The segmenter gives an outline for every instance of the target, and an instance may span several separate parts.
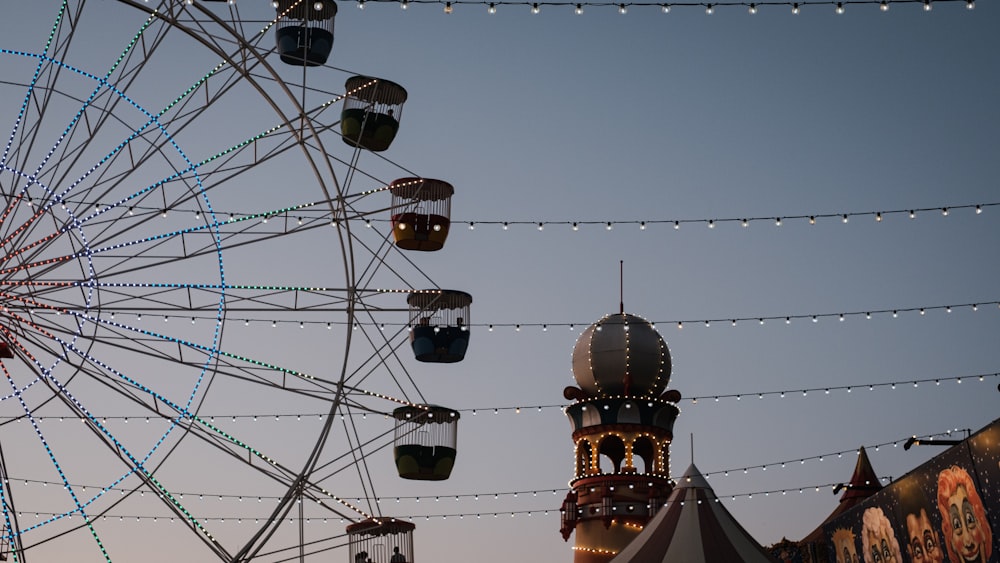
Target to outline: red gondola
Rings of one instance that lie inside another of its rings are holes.
[[[418,178],[401,178],[390,183],[393,233],[396,245],[404,250],[435,251],[442,248],[448,235],[450,226],[451,198],[455,191],[452,185],[441,180]]]

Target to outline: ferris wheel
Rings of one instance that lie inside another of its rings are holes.
[[[407,90],[390,80],[344,72],[328,64],[334,38],[335,1],[287,0],[252,5],[215,0],[33,1],[20,17],[5,20],[0,48],[0,144],[0,240],[4,252],[0,338],[0,501],[3,519],[0,555],[16,561],[101,561],[158,560],[285,561],[344,548],[355,558],[359,552],[412,553],[411,524],[381,515],[368,458],[395,459],[400,478],[446,479],[455,460],[455,411],[427,403],[408,368],[416,361],[448,363],[463,359],[469,340],[469,293],[441,289],[419,266],[419,252],[440,250],[448,233],[452,185],[422,177],[372,153],[388,151],[399,131]],[[227,523],[209,499],[254,506]],[[338,522],[340,533],[306,528],[309,522]],[[251,423],[267,416],[269,429]]]

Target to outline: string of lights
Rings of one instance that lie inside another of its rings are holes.
[[[404,10],[413,4],[437,5],[441,7],[445,14],[452,14],[456,7],[463,5],[483,6],[489,14],[494,14],[502,7],[513,7],[528,8],[531,14],[539,14],[543,7],[570,8],[576,15],[583,15],[585,8],[598,7],[616,8],[619,14],[627,14],[630,7],[648,7],[657,8],[665,14],[671,13],[675,8],[703,10],[705,14],[712,15],[719,8],[742,8],[751,15],[755,15],[763,8],[781,8],[789,10],[794,14],[798,14],[805,10],[828,8],[830,13],[844,14],[848,6],[866,5],[876,7],[882,12],[888,12],[890,5],[914,5],[927,12],[931,12],[935,4],[954,4],[963,5],[970,10],[975,8],[975,0],[834,0],[776,1],[768,0],[757,2],[729,1],[711,2],[619,2],[611,1],[573,2],[549,1],[543,2],[525,1],[433,0],[357,0],[358,7],[363,10],[366,5],[377,3],[397,4]]]
[[[712,229],[719,225],[734,224],[747,228],[756,223],[768,224],[779,227],[792,222],[804,222],[810,225],[816,225],[822,222],[831,222],[847,224],[854,218],[863,218],[880,224],[893,217],[898,216],[912,220],[927,213],[932,213],[947,217],[962,211],[972,211],[972,216],[982,215],[985,208],[1000,205],[1000,203],[986,203],[951,206],[899,209],[883,211],[869,211],[838,213],[824,213],[743,217],[638,220],[546,220],[542,221],[526,220],[472,220],[461,221],[471,230],[486,225],[498,226],[505,231],[515,226],[527,226],[542,231],[548,226],[567,227],[577,232],[586,226],[596,226],[608,231],[620,226],[631,226],[643,230],[655,225],[665,225],[677,230],[686,225],[698,225]]]
[[[404,495],[382,497],[375,499],[376,504],[426,501],[431,502],[452,502],[488,500],[499,500],[505,498],[518,499],[524,497],[536,498],[540,495],[559,495],[567,490],[563,487],[526,490],[427,495],[408,496]],[[846,455],[857,455],[858,449],[852,449],[825,453],[805,457],[736,468],[732,468],[702,473],[705,478],[718,477],[729,477],[730,473],[739,474],[747,474],[751,470],[767,471],[768,468],[781,468],[801,466],[814,461],[822,462],[828,459],[839,459]],[[278,496],[256,495],[221,494],[204,492],[174,492],[174,496],[181,500],[189,499],[246,502],[252,503],[275,502],[283,498]],[[25,486],[64,487],[62,482],[12,477],[6,481],[12,486],[21,482]],[[835,486],[836,484],[828,485],[812,485],[806,487],[738,494],[734,497],[756,494],[779,493],[812,489],[818,490],[824,486]],[[74,489],[85,492],[90,488],[123,494],[131,492],[131,488],[101,487],[82,485],[72,485]],[[917,437],[921,440],[947,439],[966,430],[956,429]],[[878,451],[883,447],[898,447],[913,437],[909,437],[865,446],[866,449]],[[356,497],[343,497],[339,499],[351,502],[360,502],[368,499]],[[146,491],[139,491],[139,496],[145,496]],[[889,477],[881,477],[884,482]]]
[[[949,314],[957,310],[977,312],[984,307],[1000,309],[1000,299],[951,304],[899,307],[884,307],[862,310],[835,312],[776,314],[757,316],[742,316],[656,320],[650,321],[654,328],[661,326],[674,326],[679,329],[691,326],[711,327],[720,325],[733,326],[750,324],[761,325],[776,322],[788,325],[796,321],[808,321],[812,323],[832,320],[843,322],[853,319],[868,319],[889,317],[895,319],[908,315],[922,317],[934,312],[943,312]],[[571,331],[588,327],[592,322],[543,321],[521,322],[487,322],[471,322],[466,325],[471,328],[479,327],[491,332],[501,329],[511,329],[516,333],[530,328],[546,332],[552,329],[567,329]],[[325,320],[252,317],[248,316],[240,318],[231,318],[231,322],[241,322],[244,326],[259,325],[268,325],[273,328],[294,326],[300,329],[318,327],[330,329],[347,325],[347,321],[339,320],[329,321]],[[104,309],[110,318],[133,316],[136,324],[149,316],[167,322],[172,319],[189,320],[193,325],[199,321],[215,323],[219,320],[212,314],[194,314],[190,316],[170,315],[145,315],[141,312]],[[381,331],[406,329],[410,326],[406,321],[385,322],[359,321],[355,320],[352,325],[353,330],[364,328],[377,328]],[[62,314],[60,310],[37,310],[34,314]],[[407,290],[377,290],[386,293],[407,293]],[[304,292],[310,292],[315,288],[299,288]]]
[[[665,226],[678,230],[683,226],[699,226],[711,228],[721,225],[732,224],[747,228],[754,224],[782,226],[792,223],[806,223],[813,226],[822,223],[848,224],[853,219],[862,219],[879,223],[891,223],[889,219],[902,217],[912,220],[930,214],[951,217],[960,216],[965,217],[982,215],[988,208],[1000,206],[1000,202],[982,203],[845,212],[823,212],[803,214],[776,214],[740,217],[667,218],[643,220],[604,219],[598,220],[563,220],[489,219],[485,220],[453,219],[452,225],[465,225],[470,231],[489,225],[507,231],[514,227],[527,227],[541,231],[548,227],[565,228],[578,231],[586,227],[595,227],[607,231],[620,227],[629,227],[644,230],[654,226]],[[335,221],[324,201],[315,201],[288,207],[256,212],[232,211],[216,211],[215,215],[221,223],[244,223],[254,220],[266,225],[273,219],[283,219],[289,231],[296,227],[315,227],[317,222],[337,226],[341,221]],[[137,205],[129,208],[129,215],[144,218],[155,215],[166,217],[169,213],[162,208]],[[195,207],[190,208],[176,207],[169,210],[170,214],[179,213],[191,216],[194,220],[204,221],[204,211]],[[391,218],[364,218],[367,227],[390,224]],[[388,190],[388,185],[359,193],[356,197],[367,196]],[[101,209],[107,206],[99,202],[96,209]],[[68,200],[63,205],[74,203]]]
[[[841,391],[848,394],[856,391],[895,390],[906,387],[916,388],[923,384],[932,384],[937,387],[944,383],[960,384],[964,381],[983,381],[1000,378],[1000,372],[960,376],[951,376],[846,385],[789,389],[683,397],[680,401],[695,404],[712,401],[773,398],[805,397],[812,393],[826,396]],[[249,414],[226,414],[202,415],[198,417],[214,425],[217,420],[238,423],[269,421],[273,422],[312,420],[321,421],[328,415],[324,413],[253,413]],[[480,414],[507,415],[519,415],[524,412],[554,410],[564,411],[565,404],[547,404],[543,405],[500,406],[453,409],[457,412],[476,416]],[[138,415],[97,416],[103,424],[113,421],[127,423],[131,420],[149,422],[157,417]],[[50,415],[40,415],[32,418],[39,423],[77,421],[87,423],[87,419]],[[340,419],[345,417],[367,419],[368,415],[389,418],[389,413],[362,413],[336,414]],[[25,417],[0,417],[0,424],[20,423]]]
[[[505,511],[465,512],[400,515],[394,517],[412,521],[439,519],[490,518],[560,514],[560,508],[552,509],[536,509]],[[817,485],[780,489],[773,489],[734,493],[718,496],[714,502],[720,502],[724,499],[735,501],[739,499],[752,500],[756,498],[767,498],[773,495],[785,496],[791,493],[825,493],[829,490],[835,490],[840,483],[826,483]],[[175,522],[177,517],[166,515],[106,514],[101,516],[101,520],[109,520],[144,522]],[[216,523],[220,524],[231,523],[241,524],[266,520],[267,516],[247,516],[242,514],[238,516],[229,515],[225,516],[213,515],[199,518],[200,522],[207,524]],[[347,520],[341,517],[330,518],[318,517],[286,517],[283,520],[289,523],[302,522],[309,524],[348,524]],[[18,517],[26,519],[33,517],[38,519],[60,516],[56,514],[41,512],[18,512]],[[891,477],[881,475],[880,482],[887,483],[891,481]],[[566,491],[552,491],[553,495]]]

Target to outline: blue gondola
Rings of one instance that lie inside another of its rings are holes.
[[[411,292],[407,299],[410,308],[411,330],[410,334],[411,346],[417,360],[424,362],[451,363],[461,361],[464,357],[469,343],[469,316],[472,297],[468,293],[452,290],[427,290]]]

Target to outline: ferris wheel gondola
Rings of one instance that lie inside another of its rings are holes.
[[[334,23],[338,8],[335,0],[276,0],[274,4],[278,15],[275,33],[277,48],[281,61],[287,64],[302,66],[317,66],[325,64],[332,50],[334,39]]]

